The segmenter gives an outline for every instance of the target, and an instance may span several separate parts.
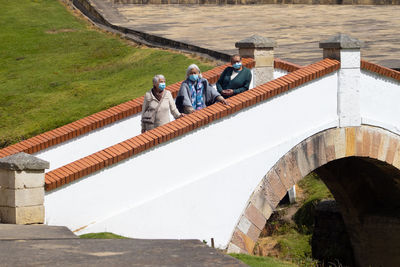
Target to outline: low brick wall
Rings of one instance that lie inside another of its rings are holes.
[[[243,5],[266,4],[295,4],[318,5],[382,5],[400,5],[400,0],[114,0],[114,3],[119,4],[202,4],[235,5]]]

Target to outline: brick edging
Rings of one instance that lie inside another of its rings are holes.
[[[367,70],[381,75],[384,76],[400,81],[400,72],[392,69],[375,64],[364,60],[361,60],[361,69]]]
[[[274,68],[276,68],[288,71],[288,72],[292,72],[297,70],[303,67],[303,66],[286,61],[278,58],[277,57],[274,61]]]
[[[215,104],[159,127],[92,154],[49,172],[45,176],[45,187],[47,191],[51,190],[95,172],[106,167],[138,154],[150,148],[187,133],[197,128],[234,113],[280,94],[303,84],[337,70],[340,68],[340,62],[330,59],[323,60],[296,71],[237,95],[229,98],[230,106],[219,103]]]

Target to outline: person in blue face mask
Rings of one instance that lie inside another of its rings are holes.
[[[142,120],[141,118],[142,133],[146,131],[170,122],[170,111],[173,116],[176,119],[183,116],[176,108],[174,100],[170,91],[165,90],[166,86],[166,81],[164,76],[159,74],[153,77],[153,85],[152,89],[146,92],[142,108]]]
[[[236,54],[231,57],[231,66],[226,68],[222,73],[219,79],[216,84],[218,92],[223,96],[227,98],[245,91],[248,90],[252,79],[252,75],[250,70],[242,66],[241,55]]]
[[[186,74],[186,79],[182,83],[176,99],[176,105],[179,111],[182,113],[188,114],[201,109],[218,102],[228,105],[228,103],[215,88],[210,85],[206,79],[202,78],[199,67],[195,64],[191,64],[187,69]]]

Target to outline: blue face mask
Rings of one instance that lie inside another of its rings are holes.
[[[198,74],[191,74],[189,77],[190,80],[194,82],[198,80]]]
[[[163,91],[165,89],[166,85],[165,83],[159,83],[158,87],[160,91]]]
[[[235,70],[239,70],[242,66],[242,63],[241,62],[237,62],[232,65]]]

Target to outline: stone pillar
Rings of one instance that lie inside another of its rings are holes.
[[[49,168],[49,162],[37,158],[31,155],[22,152],[0,159],[0,217],[1,223],[22,224],[44,223],[44,170]]]
[[[360,101],[360,51],[361,43],[359,40],[344,34],[339,34],[319,43],[319,47],[323,49],[323,57],[337,60],[341,62],[341,67],[338,74],[338,108],[339,126],[341,127],[356,126],[361,126]]]
[[[235,47],[239,49],[239,54],[243,57],[253,58],[255,61],[255,68],[253,74],[253,78],[254,86],[258,86],[274,79],[274,48],[276,44],[274,40],[256,35],[254,35],[236,43]]]
[[[296,186],[294,185],[289,191],[288,189],[289,202],[292,204],[296,202]]]

